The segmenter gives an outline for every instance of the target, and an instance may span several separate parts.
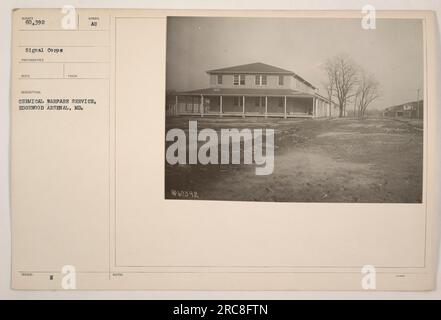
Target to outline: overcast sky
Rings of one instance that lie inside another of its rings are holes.
[[[298,74],[320,89],[319,93],[326,94],[321,84],[326,79],[321,67],[327,58],[342,53],[348,54],[362,67],[375,75],[381,86],[381,97],[371,107],[382,108],[417,99],[417,89],[423,87],[423,37],[421,20],[377,19],[376,30],[363,30],[359,19],[335,19],[263,18],[196,18],[174,17],[168,19],[167,34],[167,89],[180,91],[197,89],[209,87],[207,70],[256,62],[261,62],[290,70]]]

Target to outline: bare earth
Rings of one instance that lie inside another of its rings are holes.
[[[384,119],[355,120],[351,119],[325,119],[321,120],[303,119],[267,119],[169,118],[167,122],[167,129],[180,128],[188,131],[188,120],[198,120],[198,129],[209,128],[217,130],[224,128],[271,128],[275,130],[275,158],[273,174],[266,176],[256,176],[254,165],[165,165],[165,194],[167,199],[189,199],[212,200],[303,202],[345,202],[418,203],[422,201],[423,147],[423,132],[420,124]]]

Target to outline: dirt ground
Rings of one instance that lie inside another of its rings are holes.
[[[166,161],[165,170],[165,198],[176,199],[301,202],[341,202],[418,203],[422,201],[423,147],[423,132],[420,125],[385,119],[369,119],[363,120],[343,119],[268,119],[168,118],[166,129],[180,128],[188,131],[188,120],[198,120],[198,129],[211,128],[218,131],[222,128],[271,128],[275,130],[275,157],[273,174],[265,176],[256,176],[254,165],[169,165]]]

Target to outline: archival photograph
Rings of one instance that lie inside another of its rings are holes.
[[[167,23],[165,169],[165,199],[285,202],[393,203],[422,203],[424,121],[425,111],[423,25],[421,19],[376,19],[373,24],[350,18],[296,18],[176,17],[168,17]]]

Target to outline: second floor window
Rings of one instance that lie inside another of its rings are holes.
[[[222,79],[223,81],[222,76],[223,75],[218,75],[217,78],[217,82],[218,84],[222,84]]]
[[[285,85],[284,84],[284,77],[283,76],[279,76],[278,84],[281,86]]]
[[[267,85],[267,76],[265,75],[256,75],[255,78],[255,85],[259,85],[259,86],[263,85]]]
[[[240,74],[235,74],[234,77],[233,81],[233,85],[245,85],[245,75],[242,74],[238,75]]]

